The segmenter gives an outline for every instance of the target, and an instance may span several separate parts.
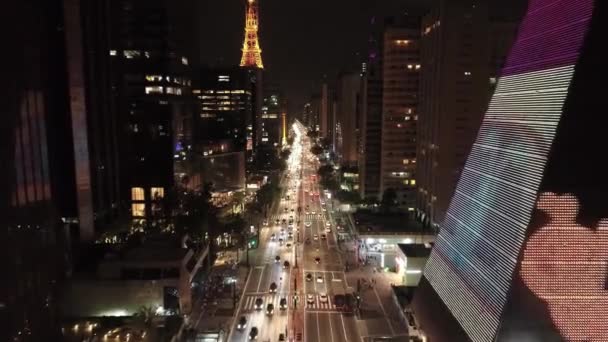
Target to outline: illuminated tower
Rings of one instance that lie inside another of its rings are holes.
[[[282,145],[287,145],[287,124],[286,113],[282,113]]]
[[[261,49],[259,44],[258,33],[259,20],[258,17],[258,4],[256,0],[248,0],[246,14],[245,37],[242,52],[243,52],[240,67],[252,67],[264,69],[261,56]]]

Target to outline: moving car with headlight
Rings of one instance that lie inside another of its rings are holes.
[[[238,322],[237,327],[238,330],[243,330],[245,329],[247,324],[247,320],[245,316],[241,316]]]

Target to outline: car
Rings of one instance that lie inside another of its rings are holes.
[[[284,240],[282,239],[284,238],[279,238],[279,245],[283,245]]]
[[[287,249],[288,248],[292,247],[292,244],[288,242],[286,245]]]
[[[327,222],[325,223],[326,227],[331,227],[331,223],[329,222]]]
[[[275,222],[276,225],[279,225],[280,224],[280,220],[278,219],[276,219]]]
[[[290,265],[289,261],[285,260],[287,261],[284,261],[283,268],[286,269],[290,267]]]
[[[273,233],[270,238],[272,240],[270,241],[275,241],[276,239],[276,234]]]
[[[325,207],[323,207],[322,210],[324,212],[326,212],[327,211]]]
[[[282,224],[287,224],[287,220],[286,219],[282,219],[281,223],[282,221]]]
[[[246,328],[247,322],[247,318],[245,316],[241,316],[238,322],[237,329],[240,330],[244,330]]]
[[[322,240],[326,240],[327,237],[326,234],[321,234],[321,238]]]
[[[277,284],[274,282],[273,281],[270,285],[269,290],[270,293],[276,293],[277,291]]]
[[[329,302],[328,301],[328,297],[326,293],[321,293],[319,297],[320,302],[325,303]]]
[[[293,207],[291,210],[292,213],[296,211],[295,210]]]
[[[258,297],[255,301],[255,309],[257,310],[261,310],[263,305],[263,299],[260,297]]]
[[[314,296],[312,294],[308,294],[307,297],[307,304],[311,305],[314,304]]]
[[[278,341],[281,342],[286,341],[285,336],[286,335],[282,333],[280,334],[279,335]]]
[[[317,234],[313,234],[313,239],[314,241],[318,241],[319,238]]]
[[[321,257],[315,257],[315,262],[316,264],[320,264],[321,259],[319,258]]]
[[[263,223],[264,226],[268,226],[269,223],[268,220],[264,220]]]
[[[276,255],[278,256],[275,256],[275,263],[279,263],[281,259],[280,256]]]
[[[286,206],[284,209],[284,212],[288,213],[286,212],[288,212],[288,208]]]
[[[321,206],[322,205],[325,205],[325,202],[324,201],[320,201]]]
[[[304,213],[307,215],[311,214],[310,213],[308,210]]]
[[[326,233],[331,233],[331,231],[332,231],[330,227],[326,228],[325,232],[326,230]]]
[[[249,339],[252,340],[256,340],[259,332],[257,327],[252,327],[249,334]]]
[[[307,227],[311,227],[311,222],[307,221],[305,223],[306,228]]]
[[[323,277],[322,276],[318,276],[316,281],[318,282],[316,283],[323,283],[324,281]]]
[[[293,234],[294,233],[290,232],[288,234],[288,239],[293,239]]]
[[[313,279],[313,277],[311,273],[307,273],[306,276],[306,281],[312,281]]]
[[[311,213],[312,215],[316,215],[316,211],[312,211]]]
[[[271,303],[269,303],[266,308],[266,314],[269,315],[273,315],[274,311],[274,305]]]
[[[282,310],[286,310],[287,308],[287,299],[284,297],[283,296],[280,300],[280,304],[279,302],[280,308]]]

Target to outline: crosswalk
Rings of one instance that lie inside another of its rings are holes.
[[[267,304],[273,304],[275,309],[276,310],[280,310],[280,298],[287,298],[287,305],[289,309],[294,309],[293,301],[293,297],[280,294],[274,295],[266,294],[264,295],[247,295],[244,299],[242,311],[252,311],[256,310],[255,303],[257,298],[262,298],[263,302],[261,309],[265,311]],[[330,295],[326,296],[326,301],[322,300],[320,295],[315,294],[309,299],[307,295],[300,296],[299,301],[299,305],[304,305],[307,310],[313,310],[317,311],[328,310],[336,310],[338,309],[334,303]]]

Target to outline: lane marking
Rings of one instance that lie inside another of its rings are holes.
[[[319,321],[319,313],[316,313],[317,329],[318,337],[317,341],[322,341],[321,338],[320,328]]]
[[[345,326],[344,317],[343,315],[340,315],[341,322],[343,330],[343,334],[345,341],[348,342],[348,338]]]
[[[375,286],[374,285],[373,289],[379,304],[382,311],[391,331],[391,335],[395,335],[395,332],[392,325],[391,321],[390,321],[388,316],[381,301]]]
[[[251,275],[254,269],[250,269],[249,272],[245,286],[243,289],[243,294],[241,294],[241,298],[240,298],[238,307],[237,314],[234,318],[235,318],[232,324],[228,338],[228,341],[232,340],[231,339],[237,323],[237,321],[236,317],[239,317],[239,315],[242,311],[242,307],[245,295],[244,294],[244,289],[246,289],[249,282],[251,278]]]
[[[257,292],[260,292],[260,288],[263,277],[264,272],[266,268],[266,266],[264,266],[261,271],[257,287]]]

